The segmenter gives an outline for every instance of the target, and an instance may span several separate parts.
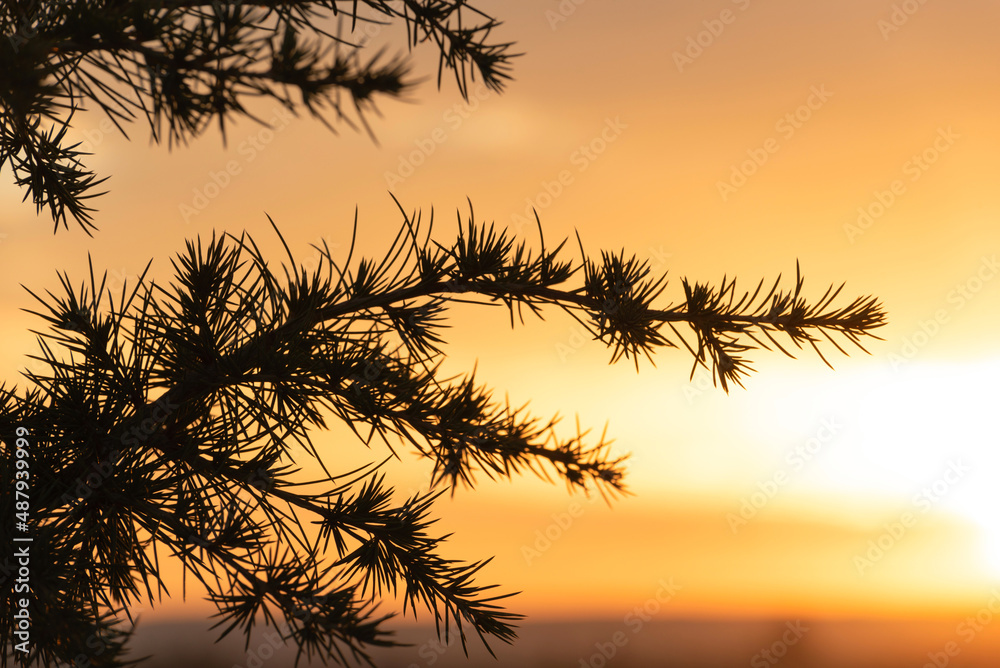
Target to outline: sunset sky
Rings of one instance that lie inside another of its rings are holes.
[[[454,532],[449,555],[473,560],[496,556],[480,579],[521,593],[510,606],[537,619],[624,616],[672,582],[677,594],[655,610],[666,617],[958,615],[985,605],[1000,582],[1000,442],[995,422],[1000,366],[1000,187],[1000,53],[996,39],[1000,4],[988,0],[812,3],[748,0],[629,2],[547,0],[541,3],[477,3],[504,22],[497,37],[518,42],[513,81],[501,96],[475,86],[464,103],[450,78],[434,87],[437,53],[431,45],[414,51],[416,72],[427,77],[406,102],[384,101],[369,121],[379,143],[341,124],[335,136],[314,119],[287,117],[272,103],[254,108],[274,132],[248,122],[233,127],[226,147],[214,130],[185,148],[149,145],[147,127],[132,125],[129,141],[112,132],[97,112],[79,116],[76,133],[93,146],[92,168],[109,178],[110,193],[99,199],[94,238],[73,227],[55,234],[4,172],[0,184],[1,379],[14,383],[36,348],[32,298],[19,286],[57,291],[57,268],[79,283],[87,273],[87,252],[118,288],[153,260],[152,279],[170,281],[170,260],[194,235],[247,230],[276,263],[284,258],[265,213],[276,221],[294,252],[307,259],[320,239],[345,256],[357,206],[360,252],[379,257],[402,222],[389,191],[408,209],[434,210],[436,238],[449,243],[470,198],[478,221],[494,221],[537,244],[531,208],[537,208],[548,243],[579,234],[588,253],[625,248],[672,278],[663,299],[681,301],[680,277],[715,283],[735,275],[747,290],[782,275],[791,285],[799,261],[809,299],[844,281],[843,300],[875,294],[888,312],[889,324],[847,358],[828,347],[832,370],[807,350],[794,360],[761,350],[751,356],[758,372],[727,396],[701,371],[688,381],[692,360],[685,350],[662,350],[655,363],[608,365],[611,353],[558,311],[512,330],[504,308],[456,308],[448,335],[446,375],[476,370],[477,379],[542,418],[560,414],[567,437],[579,426],[614,439],[616,453],[630,453],[627,483],[633,495],[607,505],[533,478],[482,484],[438,501],[439,532]],[[339,426],[314,440],[350,465],[383,459],[387,449],[368,450]],[[429,464],[404,449],[386,477],[403,492],[427,485]],[[396,25],[373,39],[400,46],[404,27]],[[163,614],[203,610],[206,604],[174,602]]]

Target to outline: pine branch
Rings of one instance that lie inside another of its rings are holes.
[[[725,278],[718,289],[682,279],[683,303],[656,305],[668,283],[635,258],[604,251],[599,259],[563,259],[564,242],[554,249],[534,249],[490,225],[476,224],[472,211],[450,246],[433,241],[419,214],[407,217],[381,262],[349,256],[339,263],[325,245],[312,273],[300,268],[286,243],[288,262],[277,275],[248,234],[191,242],[173,262],[175,280],[167,287],[145,281],[114,296],[94,273],[78,289],[62,274],[63,295],[34,296],[49,330],[37,333],[48,373],[26,373],[32,388],[20,396],[0,386],[0,436],[8,453],[15,427],[27,428],[35,440],[32,499],[38,552],[51,566],[37,592],[43,612],[70,605],[77,615],[62,622],[42,613],[48,627],[34,657],[46,663],[70,658],[83,629],[102,634],[117,661],[126,650],[115,624],[137,600],[170,595],[160,579],[159,555],[164,549],[209,591],[224,635],[238,628],[248,637],[258,619],[280,630],[306,656],[341,662],[368,660],[366,647],[394,644],[372,606],[386,593],[403,592],[404,610],[429,609],[444,637],[456,631],[465,645],[469,627],[483,640],[512,641],[519,616],[499,607],[510,594],[491,595],[472,579],[486,562],[463,563],[439,555],[444,538],[430,535],[429,508],[445,487],[474,486],[477,473],[506,478],[529,471],[549,481],[553,473],[574,489],[610,496],[624,494],[624,457],[611,457],[605,436],[588,445],[585,430],[568,439],[557,434],[558,417],[542,422],[521,409],[499,404],[470,376],[440,378],[447,307],[460,302],[505,306],[512,317],[558,309],[577,319],[612,350],[611,361],[651,354],[658,348],[684,346],[726,389],[749,371],[743,352],[769,346],[789,354],[778,338],[817,349],[821,335],[842,351],[835,334],[856,345],[885,321],[880,305],[869,297],[834,307],[839,290],[829,290],[814,304],[807,303],[798,271],[794,289],[739,294]],[[389,448],[405,446],[434,461],[433,491],[395,506],[377,466],[340,475],[328,471],[332,453],[317,450],[309,436],[333,414],[369,444],[377,435]],[[296,447],[316,458],[327,477],[307,483],[297,480]],[[694,344],[679,336],[678,325],[689,327]],[[9,643],[9,619],[0,640]],[[318,538],[305,527],[319,523]]]
[[[438,85],[445,70],[453,71],[459,92],[467,99],[470,81],[480,78],[487,87],[500,92],[509,77],[512,44],[494,41],[491,34],[499,22],[462,0],[362,0],[205,1],[191,0],[27,0],[0,6],[0,167],[9,164],[16,180],[40,211],[48,206],[56,231],[73,219],[89,234],[95,228],[88,200],[101,195],[94,189],[105,181],[86,168],[79,145],[67,146],[66,134],[74,114],[89,103],[98,108],[125,134],[124,125],[144,116],[154,140],[185,144],[217,122],[225,142],[227,124],[242,117],[261,122],[245,105],[250,98],[269,98],[295,113],[303,109],[335,131],[331,118],[371,133],[367,119],[379,97],[401,98],[414,87],[410,66],[404,57],[384,58],[382,51],[368,57],[367,37],[356,30],[359,23],[378,28],[398,23],[406,25],[408,49],[429,41],[440,51]]]

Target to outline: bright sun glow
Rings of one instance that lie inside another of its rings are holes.
[[[996,483],[1000,472],[1000,453],[996,430],[991,429],[995,380],[1000,362],[956,365],[913,365],[912,369],[900,369],[899,378],[883,378],[868,394],[869,407],[859,407],[865,420],[863,432],[859,436],[870,459],[881,462],[885,469],[915,482],[920,500],[932,512],[940,510],[966,518],[980,528],[983,553],[979,555],[992,577],[1000,577],[1000,491]]]
[[[990,577],[1000,577],[1000,441],[992,425],[995,408],[995,379],[1000,371],[1000,360],[964,364],[926,363],[914,359],[894,367],[887,362],[882,369],[839,374],[821,394],[790,391],[787,385],[771,393],[762,393],[747,420],[749,433],[761,443],[773,442],[775,411],[787,417],[782,424],[789,434],[774,450],[779,455],[798,440],[804,443],[821,429],[824,419],[834,419],[839,426],[834,438],[816,454],[816,465],[804,469],[789,485],[789,491],[864,498],[914,512],[918,518],[935,516],[959,518],[974,524],[981,530],[982,554],[970,556],[970,566],[985,567]],[[879,519],[871,514],[855,518],[862,524]]]

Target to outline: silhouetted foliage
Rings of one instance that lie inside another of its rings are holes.
[[[359,22],[378,26],[405,23],[409,46],[431,41],[440,52],[438,82],[446,69],[452,71],[463,97],[477,75],[489,89],[501,90],[508,74],[511,44],[491,41],[490,33],[499,23],[463,0],[286,0],[276,1],[127,0],[6,0],[0,8],[0,143],[0,169],[9,164],[18,183],[40,211],[47,206],[57,229],[71,217],[87,231],[95,229],[89,200],[98,195],[95,189],[104,182],[85,166],[79,144],[67,145],[66,132],[74,114],[89,102],[102,110],[125,134],[124,125],[141,116],[147,119],[154,141],[185,142],[217,122],[225,138],[227,121],[243,116],[256,119],[244,104],[251,98],[269,98],[296,112],[301,107],[326,123],[328,116],[353,125],[352,114],[362,125],[379,95],[399,97],[412,87],[410,69],[403,57],[385,57],[381,51],[369,56]]]
[[[725,278],[718,288],[681,279],[683,302],[659,304],[668,280],[623,251],[588,257],[578,237],[579,260],[545,243],[540,222],[538,249],[474,218],[471,206],[453,241],[439,244],[418,213],[408,214],[382,260],[353,257],[355,246],[339,261],[324,244],[317,268],[307,272],[285,244],[289,262],[275,272],[248,234],[196,239],[173,262],[174,282],[160,286],[145,278],[115,295],[94,270],[78,288],[64,272],[60,294],[37,295],[41,370],[26,372],[28,389],[0,387],[0,478],[30,489],[30,521],[19,527],[4,520],[0,543],[12,548],[12,530],[31,537],[31,640],[28,655],[17,652],[14,613],[20,592],[13,548],[0,565],[2,663],[126,665],[134,605],[170,595],[161,578],[161,557],[175,559],[206,588],[218,609],[220,635],[269,623],[304,656],[339,662],[366,661],[368,647],[395,644],[376,605],[387,594],[401,593],[404,611],[430,610],[441,634],[511,642],[520,615],[503,609],[508,596],[473,580],[484,564],[445,559],[429,513],[435,497],[475,483],[477,473],[500,479],[527,472],[609,498],[625,492],[623,458],[611,456],[606,438],[559,434],[557,419],[543,420],[495,399],[473,376],[441,378],[445,317],[453,304],[506,305],[513,327],[524,315],[563,310],[611,349],[611,362],[649,357],[661,347],[685,347],[726,391],[752,370],[743,355],[756,348],[820,350],[821,342],[857,345],[885,322],[880,304],[869,296],[835,307],[839,288],[807,303],[798,269],[794,285],[741,293]],[[497,90],[505,80],[509,45],[484,42],[495,22],[460,1],[199,2],[194,0],[17,1],[0,8],[0,132],[0,166],[10,161],[19,184],[64,227],[68,216],[93,230],[88,199],[99,180],[84,168],[75,146],[64,146],[66,123],[87,99],[118,122],[145,115],[155,138],[186,142],[213,121],[248,114],[239,100],[255,94],[343,119],[349,102],[362,121],[375,94],[397,95],[408,87],[403,61],[359,60],[358,50],[320,27],[337,13],[355,21],[361,6],[407,24],[411,43],[433,40],[464,95],[474,73]],[[330,471],[337,453],[319,451],[309,436],[333,415],[365,442],[412,449],[433,462],[432,491],[399,501],[376,462],[355,471]],[[303,481],[295,462],[315,458],[326,475]],[[15,517],[21,497],[0,495],[0,517]],[[483,19],[466,28],[464,13]]]
[[[238,626],[248,633],[256,615],[263,614],[304,652],[334,659],[364,658],[366,646],[392,642],[371,605],[385,592],[401,589],[406,607],[426,606],[447,627],[510,641],[517,616],[496,606],[506,595],[488,596],[471,578],[484,562],[457,563],[436,554],[442,538],[428,534],[430,504],[441,491],[415,496],[395,507],[377,465],[348,473],[329,472],[333,454],[316,450],[308,435],[333,413],[365,440],[404,443],[434,461],[434,484],[473,486],[476,472],[503,478],[525,471],[561,477],[572,489],[623,492],[623,460],[608,457],[608,442],[585,443],[584,434],[559,437],[555,420],[540,422],[522,409],[497,404],[473,376],[445,380],[438,374],[446,309],[455,302],[507,305],[513,325],[524,313],[555,307],[569,313],[612,350],[612,360],[649,355],[658,348],[684,345],[726,388],[749,370],[741,355],[754,347],[780,347],[778,335],[799,346],[840,335],[854,344],[884,322],[877,301],[866,297],[836,309],[832,289],[811,307],[801,293],[801,277],[790,292],[772,289],[738,297],[732,281],[717,289],[683,280],[684,303],[655,306],[667,278],[652,276],[646,263],[620,253],[574,262],[543,243],[536,252],[491,225],[476,224],[471,213],[452,245],[434,243],[416,215],[409,216],[383,260],[355,259],[352,251],[340,265],[325,246],[312,274],[290,261],[278,275],[246,234],[193,242],[173,263],[178,275],[168,288],[145,282],[114,296],[94,274],[78,289],[62,274],[64,294],[37,298],[50,331],[39,334],[48,374],[27,373],[33,389],[21,395],[0,387],[0,433],[8,445],[18,425],[31,433],[34,535],[36,655],[46,664],[71,659],[95,632],[110,657],[117,648],[113,614],[162,593],[159,554],[171,554],[210,591],[226,631]],[[307,453],[321,463],[329,478],[303,486],[293,464]],[[320,536],[311,538],[305,528],[317,521]],[[13,513],[9,494],[0,513]],[[5,456],[3,480],[13,476]],[[2,640],[10,641],[8,618]],[[8,578],[4,603],[12,596]]]

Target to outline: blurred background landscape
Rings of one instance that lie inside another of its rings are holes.
[[[566,435],[579,423],[595,441],[605,426],[618,454],[630,453],[627,497],[606,503],[533,478],[491,481],[441,497],[435,507],[452,558],[493,559],[477,580],[513,593],[507,608],[528,615],[520,641],[489,658],[473,637],[468,661],[454,644],[442,653],[431,628],[401,619],[399,635],[415,647],[373,654],[380,666],[799,666],[990,666],[1000,650],[1000,451],[996,419],[1000,318],[1000,188],[1000,54],[996,40],[1000,4],[987,0],[930,3],[854,0],[832,4],[752,0],[504,3],[493,0],[476,4],[504,21],[498,36],[518,43],[515,80],[501,96],[473,86],[466,102],[447,79],[435,89],[436,50],[415,49],[416,72],[428,78],[407,103],[385,102],[370,122],[379,143],[342,125],[335,136],[316,121],[258,108],[271,130],[247,122],[231,129],[225,146],[214,129],[188,147],[151,146],[137,124],[128,142],[95,113],[80,115],[75,132],[95,150],[89,165],[110,178],[91,239],[78,228],[53,233],[8,178],[0,180],[1,378],[17,385],[35,347],[33,301],[23,288],[57,291],[59,269],[77,284],[87,275],[88,252],[116,291],[133,282],[151,258],[153,281],[170,282],[170,260],[193,236],[246,230],[276,263],[285,257],[264,213],[268,213],[306,266],[322,241],[345,257],[357,206],[360,254],[380,257],[402,222],[388,191],[408,210],[435,211],[435,237],[447,244],[472,200],[477,220],[493,221],[537,245],[532,208],[538,211],[548,244],[579,234],[588,253],[625,248],[672,278],[663,299],[681,300],[679,277],[714,283],[735,275],[746,290],[802,269],[807,299],[816,300],[830,284],[846,283],[841,299],[876,294],[889,312],[889,325],[848,358],[826,346],[832,371],[810,350],[791,361],[778,353],[754,352],[756,374],[726,396],[683,350],[664,350],[655,363],[607,365],[611,353],[560,312],[512,329],[505,308],[457,307],[451,315],[445,372],[469,373],[541,418],[561,414]],[[142,611],[135,652],[155,654],[158,666],[291,666],[287,647],[257,665],[236,637],[214,647],[204,621],[215,610],[174,574],[170,599]],[[367,449],[341,424],[313,439],[344,471],[386,457],[386,447]],[[406,449],[384,469],[401,496],[427,488],[431,465]],[[406,42],[401,25],[371,37],[396,51]],[[234,160],[240,173],[219,177]]]
[[[745,665],[757,667],[779,665],[789,668],[833,668],[843,666],[863,668],[922,668],[927,665],[978,668],[994,667],[1000,650],[1000,624],[987,629],[967,645],[951,621],[827,620],[795,620],[790,626],[787,620],[701,620],[680,619],[651,621],[636,633],[620,621],[587,621],[529,624],[523,628],[515,645],[494,644],[495,660],[473,639],[466,658],[459,639],[447,644],[438,641],[432,627],[404,627],[397,638],[413,646],[372,652],[373,663],[383,668],[522,666],[526,668],[571,668],[613,666],[628,668],[663,666],[682,668],[716,668]],[[152,626],[136,634],[135,655],[153,655],[149,668],[183,665],[192,668],[238,668],[264,665],[280,668],[294,665],[294,649],[270,642],[265,635],[256,635],[247,650],[236,637],[211,647],[178,642],[205,633],[206,624],[181,622]],[[802,633],[800,641],[784,649],[777,645],[793,629]],[[304,660],[299,665],[321,665]]]

